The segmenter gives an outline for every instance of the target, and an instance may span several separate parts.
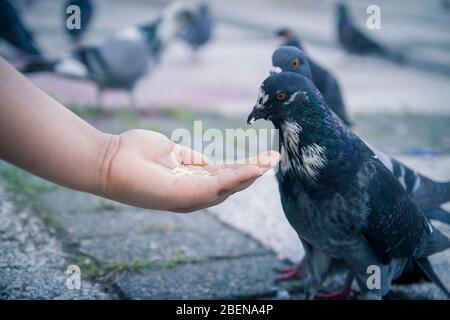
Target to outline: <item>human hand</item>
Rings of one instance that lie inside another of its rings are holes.
[[[207,157],[189,148],[178,145],[163,135],[155,132],[143,130],[131,130],[112,138],[101,167],[101,195],[125,203],[135,206],[179,212],[189,212],[221,203],[232,194],[248,187],[259,177],[272,168],[279,160],[279,153],[274,151],[264,153],[242,164],[209,165]],[[181,165],[195,165],[209,172],[208,176],[194,174],[178,176],[171,171]]]

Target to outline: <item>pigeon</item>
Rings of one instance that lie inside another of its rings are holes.
[[[275,34],[281,44],[281,46],[293,46],[303,50],[303,47],[298,37],[291,29],[287,28],[282,28],[278,30],[277,30]]]
[[[319,89],[325,98],[328,104],[333,110],[347,125],[351,125],[351,122],[347,113],[345,104],[344,102],[339,84],[335,76],[328,70],[306,55],[304,48],[296,35],[289,29],[283,29],[277,32],[277,37],[282,37],[283,43],[282,49],[275,52],[272,58],[274,67],[281,67],[277,65],[279,63],[284,66],[287,71],[297,72],[296,62],[291,62],[295,65],[286,65],[282,62],[286,60],[285,55],[289,56],[292,54],[288,48],[285,48],[285,46],[295,47],[303,51],[304,56],[308,62],[309,68],[311,73],[311,77],[309,77]]]
[[[440,1],[441,7],[442,9],[448,11],[450,11],[450,1],[448,0],[442,0]]]
[[[33,57],[37,57],[41,56],[41,51],[36,43],[32,34],[20,17],[14,6],[7,0],[0,0],[0,37],[24,54]]]
[[[149,72],[155,67],[167,45],[180,34],[186,24],[195,18],[195,9],[192,4],[185,2],[174,2],[168,6],[157,20],[150,24],[125,29],[118,32],[109,37],[101,44],[97,46],[84,46],[77,49],[65,57],[56,61],[48,61],[37,63],[31,63],[20,71],[27,73],[49,71],[69,78],[92,80],[99,88],[98,97],[98,105],[101,105],[101,98],[103,90],[107,88],[128,90],[132,101],[132,105],[136,106],[133,97],[133,89],[138,80]]]
[[[440,218],[438,207],[442,204],[450,201],[450,182],[436,182],[424,176],[374,147],[375,146],[369,146],[372,150],[389,170],[393,173],[410,196],[418,207],[423,210],[430,210],[430,215]],[[272,57],[272,64],[271,73],[282,72],[294,72],[302,75],[314,82],[314,78],[311,71],[308,58],[302,50],[291,46],[284,46],[276,49]],[[324,97],[327,105],[339,116],[331,104],[330,99],[326,99],[327,95],[322,92],[319,86],[314,83]],[[445,222],[449,221],[450,215],[446,214],[443,218]]]
[[[287,218],[297,233],[305,249],[309,271],[306,277],[307,298],[313,298],[320,287],[330,267],[332,257],[341,261],[350,272],[348,278],[356,280],[363,299],[382,299],[391,288],[392,281],[400,275],[409,261],[416,263],[431,280],[450,298],[450,293],[435,273],[427,257],[450,248],[450,240],[432,225],[423,213],[410,198],[402,185],[370,148],[346,126],[327,106],[320,92],[308,78],[293,72],[282,72],[270,76],[262,83],[256,104],[247,119],[248,124],[260,119],[270,120],[280,132],[281,160],[276,174],[283,209]],[[379,283],[369,287],[370,267],[379,270]]]
[[[343,3],[338,3],[336,7],[338,42],[348,53],[360,55],[377,55],[392,60],[396,62],[403,63],[405,59],[404,55],[391,50],[371,39],[356,27],[352,20],[347,6]]]
[[[200,3],[198,7],[198,11],[195,19],[193,19],[187,24],[185,28],[181,34],[181,38],[188,44],[190,45],[194,53],[198,51],[199,48],[203,46],[209,42],[212,36],[212,19],[209,8],[206,3]]]
[[[374,147],[369,145],[372,150],[383,163],[395,176],[418,207],[423,209],[428,218],[438,220],[446,223],[450,223],[450,213],[438,207],[444,203],[450,201],[450,182],[436,182],[424,176]],[[295,72],[313,80],[311,73],[307,56],[303,51],[295,47],[289,46],[282,46],[275,51],[272,57],[273,66],[271,69],[271,73],[288,71]],[[305,274],[306,270],[305,257],[297,266],[278,270],[282,273],[279,280],[283,281],[298,277]],[[416,269],[418,273],[421,277],[426,279],[420,269]],[[331,104],[326,104],[334,111]],[[402,282],[406,282],[406,280],[399,279]],[[330,101],[325,98],[326,102]],[[410,274],[407,278],[411,278]]]
[[[93,4],[91,0],[70,0],[65,3],[64,9],[64,20],[63,18],[64,25],[64,29],[69,39],[74,45],[75,48],[80,45],[83,36],[89,28],[93,14],[94,14],[94,8]],[[80,7],[80,29],[75,28],[71,29],[67,28],[66,24],[66,20],[68,16],[66,9],[70,6],[74,5]]]

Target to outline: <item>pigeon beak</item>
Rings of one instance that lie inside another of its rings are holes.
[[[267,117],[267,114],[265,110],[264,111],[264,106],[257,104],[259,105],[255,105],[252,111],[249,115],[247,119],[247,123],[249,124],[253,124],[256,120]]]
[[[282,71],[282,69],[281,68],[276,66],[272,66],[270,70],[270,75],[277,74],[277,73],[281,73]]]

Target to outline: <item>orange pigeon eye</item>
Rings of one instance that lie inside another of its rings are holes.
[[[299,59],[296,59],[292,61],[291,65],[294,69],[298,67],[300,64],[300,63]]]
[[[282,92],[278,93],[277,92],[276,98],[281,101],[285,99],[286,98],[286,94]]]

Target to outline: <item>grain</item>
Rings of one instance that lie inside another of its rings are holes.
[[[201,167],[197,166],[190,165],[188,166],[182,165],[180,166],[175,168],[170,172],[173,174],[178,177],[196,175],[194,176],[199,176],[206,177],[210,176],[210,173]]]

